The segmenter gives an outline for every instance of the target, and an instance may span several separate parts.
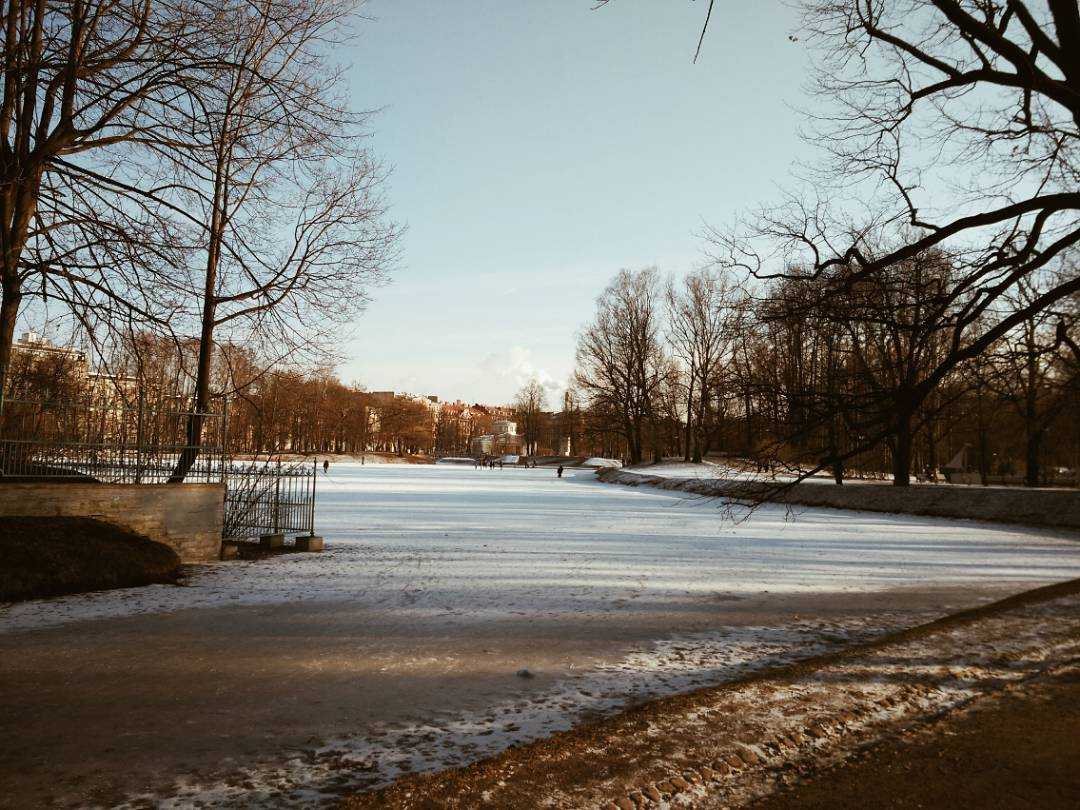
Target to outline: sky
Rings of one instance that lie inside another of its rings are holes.
[[[573,367],[577,333],[594,313],[595,300],[619,269],[656,265],[665,273],[680,274],[704,262],[702,232],[705,223],[722,225],[751,208],[776,198],[797,159],[810,151],[797,135],[807,59],[802,43],[789,41],[797,17],[782,1],[718,2],[700,60],[691,63],[704,12],[704,0],[617,0],[594,11],[595,0],[369,0],[349,54],[349,88],[354,109],[378,109],[371,122],[370,148],[392,171],[385,188],[391,218],[407,227],[391,284],[373,290],[373,300],[342,347],[341,377],[369,388],[492,403],[510,402],[521,385],[534,375],[549,387],[552,407]]]

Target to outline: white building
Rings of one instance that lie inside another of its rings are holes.
[[[486,456],[521,453],[523,445],[523,437],[517,434],[515,422],[507,420],[496,420],[493,424],[493,433],[473,437],[470,448],[474,456]]]

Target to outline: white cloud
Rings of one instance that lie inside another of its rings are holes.
[[[567,386],[566,381],[558,379],[534,363],[531,350],[521,346],[514,346],[505,351],[488,354],[479,364],[484,375],[494,380],[513,384],[515,391],[532,379],[536,379],[547,391],[550,407],[560,399]]]

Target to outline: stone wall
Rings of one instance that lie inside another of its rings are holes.
[[[144,485],[92,483],[0,483],[0,520],[4,516],[69,516],[90,517],[109,522],[140,534],[174,549],[184,563],[218,560],[220,556],[223,520],[225,486],[221,484]]]
[[[721,479],[687,478],[668,478],[649,475],[646,471],[602,470],[598,476],[605,482],[636,486],[643,484],[728,499],[757,498],[796,505],[981,520],[1072,529],[1080,529],[1080,491],[1073,489],[1036,489],[934,485],[915,485],[904,488],[869,482],[847,482],[842,486],[822,482],[804,483],[779,491],[774,486]]]

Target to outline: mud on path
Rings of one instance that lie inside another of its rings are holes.
[[[389,782],[405,773],[453,768],[652,698],[691,689],[857,642],[949,612],[947,606],[987,600],[984,588],[900,589],[862,594],[764,594],[686,599],[683,603],[549,616],[496,616],[462,625],[453,617],[420,617],[358,604],[309,603],[200,609],[97,620],[0,635],[0,693],[0,808],[115,806],[258,806],[297,807],[331,803],[344,793]]]
[[[800,796],[815,807],[810,788],[830,770],[842,784],[845,763],[865,756],[869,746],[895,744],[896,737],[915,724],[976,709],[1007,694],[1038,701],[1039,689],[1066,689],[1080,661],[1080,580],[1028,592],[849,649],[714,687],[653,702],[460,770],[402,780],[385,790],[354,795],[343,804],[348,808],[387,807],[598,807],[604,810],[661,807],[799,806]],[[940,750],[930,743],[931,757]],[[1058,784],[1067,794],[1074,788]],[[875,784],[872,773],[864,784]]]

